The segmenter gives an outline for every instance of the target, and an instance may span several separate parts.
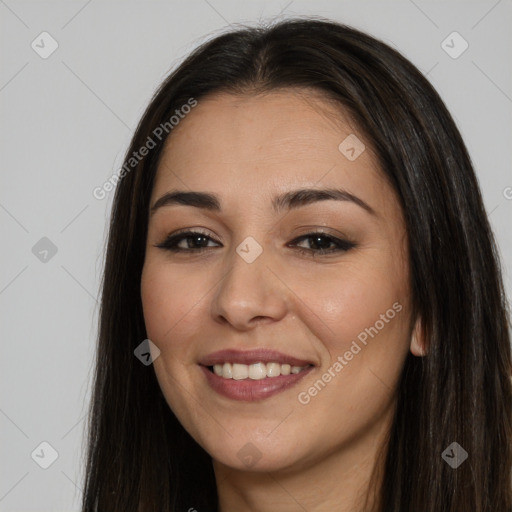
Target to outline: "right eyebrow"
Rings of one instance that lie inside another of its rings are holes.
[[[200,192],[173,191],[175,192],[169,192],[160,197],[151,208],[150,212],[152,216],[158,209],[162,207],[176,204],[196,207],[214,211],[220,211],[221,209],[220,203],[216,195]]]

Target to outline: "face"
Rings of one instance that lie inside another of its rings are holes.
[[[256,471],[291,470],[316,463],[375,437],[389,418],[394,405],[394,390],[411,342],[411,309],[405,226],[398,200],[379,168],[368,142],[338,107],[312,92],[286,90],[257,96],[219,94],[202,100],[173,131],[162,155],[152,193],[145,262],[141,282],[143,308],[148,337],[160,350],[153,367],[165,398],[184,428],[212,455],[215,464]]]

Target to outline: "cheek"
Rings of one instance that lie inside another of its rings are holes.
[[[346,428],[355,428],[355,422],[364,418],[370,421],[371,416],[389,405],[391,391],[397,382],[409,347],[409,324],[410,316],[407,277],[402,267],[391,260],[386,262],[381,259],[379,263],[360,259],[357,264],[342,266],[334,276],[332,268],[309,279],[304,275],[295,277],[294,286],[298,296],[307,298],[300,307],[299,316],[313,335],[319,352],[324,354],[322,366],[315,381],[298,390],[300,403],[314,403],[313,407],[320,415],[339,414],[351,425]],[[349,411],[359,413],[349,417],[345,415]]]
[[[204,283],[194,282],[193,276],[179,271],[164,262],[149,258],[145,262],[141,278],[141,297],[147,336],[160,349],[160,355],[153,364],[156,377],[169,406],[187,425],[193,425],[194,408],[187,400],[188,395],[183,393],[182,389],[194,389],[190,378],[189,366],[191,358],[190,353],[194,346],[189,341],[197,326],[196,321],[191,321],[201,306],[200,298],[205,294],[201,293]]]
[[[187,317],[193,314],[201,298],[201,290],[205,285],[195,281],[193,275],[178,271],[165,264],[148,260],[144,266],[141,281],[141,297],[145,324],[148,337],[163,351],[179,349],[178,340],[186,338],[182,330],[190,326],[190,322],[182,322]]]
[[[321,311],[324,311],[324,321],[331,326],[332,341],[329,345],[338,352],[332,355],[337,355],[342,350],[347,350],[352,341],[357,340],[364,342],[377,336],[386,338],[388,343],[394,343],[395,336],[402,331],[407,322],[403,322],[404,316],[404,303],[405,295],[387,282],[378,283],[374,282],[363,283],[359,280],[353,284],[347,283],[347,289],[332,293],[331,298],[327,297]]]
[[[299,297],[303,297],[301,316],[309,319],[308,323],[317,338],[321,340],[333,358],[349,349],[353,340],[361,339],[364,343],[365,335],[369,339],[376,336],[375,328],[380,338],[388,338],[388,343],[394,344],[400,333],[406,333],[408,324],[408,288],[405,274],[391,261],[387,264],[372,264],[372,257],[367,260],[341,266],[334,273],[332,267],[312,275],[295,275],[293,287]]]

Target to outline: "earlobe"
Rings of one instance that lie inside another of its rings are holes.
[[[415,324],[411,337],[410,350],[413,355],[419,357],[424,357],[427,353],[426,342],[421,324],[421,320],[419,318]]]

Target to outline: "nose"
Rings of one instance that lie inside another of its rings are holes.
[[[261,323],[277,321],[284,317],[288,309],[288,299],[286,286],[276,277],[276,269],[270,267],[264,251],[254,262],[248,263],[234,251],[229,260],[227,268],[214,294],[211,305],[213,318],[218,322],[228,323],[238,330],[249,330]]]

